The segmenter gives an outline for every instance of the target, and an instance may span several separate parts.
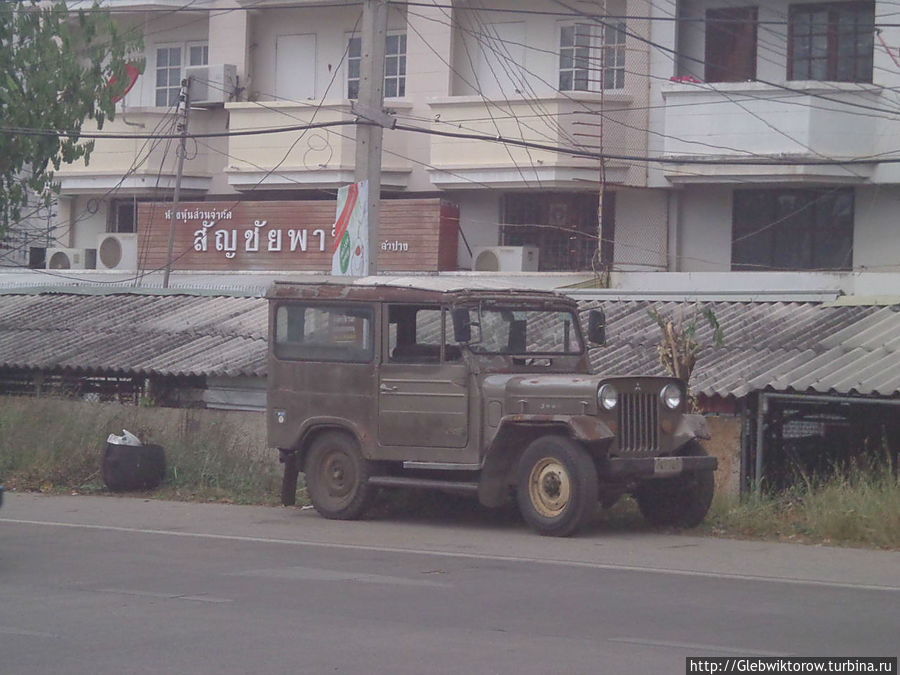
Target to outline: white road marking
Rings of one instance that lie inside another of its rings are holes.
[[[787,658],[794,655],[783,653],[748,649],[739,647],[690,643],[673,641],[666,641],[624,637],[622,638],[607,638],[610,642],[683,649],[691,651],[695,655],[700,652],[714,652],[731,654],[737,656],[751,656]]]
[[[0,626],[0,635],[11,635],[25,637],[37,637],[58,638],[55,634],[44,632],[27,630],[16,628]]]
[[[311,581],[331,581],[397,585],[404,585],[434,587],[449,587],[453,584],[434,581],[373,574],[346,572],[301,566],[280,568],[247,570],[226,574],[230,576],[241,576],[288,580]]]
[[[233,602],[232,599],[201,595],[191,595],[172,593],[145,591],[133,589],[99,588],[97,589],[89,589],[97,592],[162,599],[176,599],[219,604]]]
[[[602,570],[639,572],[673,576],[749,581],[818,587],[850,589],[900,593],[900,586],[831,581],[793,577],[780,577],[707,571],[684,570],[621,564],[494,554],[485,554],[367,545],[333,543],[235,535],[136,528],[87,524],[0,518],[0,522],[17,524],[155,535],[251,543],[275,544],[300,547],[377,552],[448,558],[494,561],[518,562]]]

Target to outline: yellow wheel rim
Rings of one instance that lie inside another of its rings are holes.
[[[552,457],[546,457],[535,463],[530,473],[529,480],[529,496],[531,503],[539,515],[546,518],[556,518],[565,510],[569,502],[571,494],[571,484],[568,472],[564,465],[557,459]]]

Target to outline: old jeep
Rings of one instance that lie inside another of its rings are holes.
[[[697,439],[709,437],[703,417],[687,413],[684,382],[664,377],[613,377],[591,374],[576,301],[554,292],[484,289],[439,290],[439,279],[422,278],[411,285],[277,282],[269,289],[268,440],[285,465],[282,502],[294,504],[300,470],[313,506],[326,518],[353,519],[365,513],[378,489],[409,487],[473,493],[484,506],[499,507],[514,495],[524,519],[540,534],[565,536],[586,524],[599,503],[608,508],[624,494],[633,494],[645,518],[657,525],[695,526],[703,520],[711,503],[716,459],[708,456]],[[590,312],[588,340],[598,345],[604,341],[603,312]]]

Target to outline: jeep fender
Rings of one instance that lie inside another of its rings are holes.
[[[302,458],[312,440],[318,433],[328,430],[344,431],[354,437],[359,444],[362,455],[370,459],[369,438],[356,423],[345,418],[335,417],[314,417],[306,420],[297,432],[295,440],[288,452],[294,452]]]
[[[697,414],[683,414],[673,434],[673,447],[678,449],[689,442],[695,439],[708,440],[711,438],[706,419],[703,415]]]
[[[478,495],[480,503],[488,507],[498,507],[504,504],[509,495],[510,478],[513,474],[520,455],[533,439],[546,434],[560,434],[581,442],[588,448],[602,452],[613,441],[614,433],[598,417],[585,415],[539,415],[517,414],[504,417],[486,453],[481,472]]]

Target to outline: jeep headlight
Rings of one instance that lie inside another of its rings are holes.
[[[598,402],[601,408],[610,411],[616,407],[618,400],[618,393],[615,387],[611,384],[603,384],[599,389],[597,394]]]
[[[677,384],[669,383],[663,387],[660,393],[660,397],[665,406],[673,410],[677,409],[681,405],[683,398],[683,394],[681,389]]]

